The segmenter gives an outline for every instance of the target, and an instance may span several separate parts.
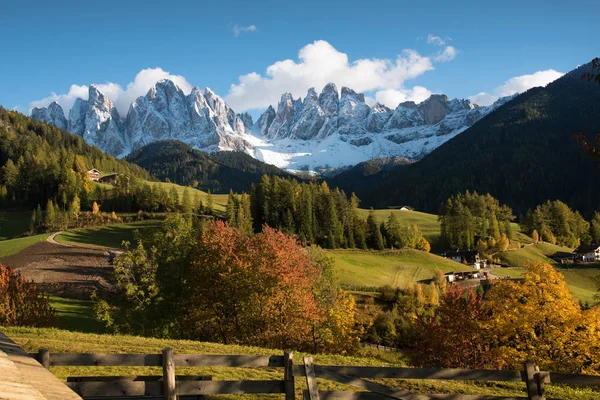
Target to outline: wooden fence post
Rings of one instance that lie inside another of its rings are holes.
[[[49,350],[44,348],[40,348],[38,352],[37,360],[44,368],[49,369],[50,363],[50,357]]]
[[[295,382],[293,374],[293,352],[289,351],[284,351],[284,374],[285,396],[285,400],[295,400]]]
[[[547,375],[548,377],[548,372],[541,372],[539,366],[535,365],[535,375],[537,386],[538,394],[540,397],[540,399],[545,400],[545,382]]]
[[[543,397],[539,395],[538,388],[538,384],[536,381],[536,370],[535,372],[536,367],[533,362],[528,361],[524,363],[525,375],[525,380],[528,400],[543,400]]]
[[[173,357],[173,350],[170,348],[165,348],[162,352],[163,381],[164,395],[164,400],[177,400],[176,393],[175,371],[175,367]]]
[[[309,397],[310,400],[320,400],[319,397],[318,389],[315,371],[312,357],[308,356],[309,357],[304,357],[305,370]]]

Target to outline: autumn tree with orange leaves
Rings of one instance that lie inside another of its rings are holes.
[[[411,354],[414,363],[421,366],[505,369],[520,369],[525,361],[533,361],[542,369],[563,372],[597,374],[600,370],[600,310],[597,306],[588,310],[582,310],[577,301],[570,292],[562,275],[551,266],[540,261],[528,264],[523,282],[508,280],[496,280],[484,298],[469,292],[466,296],[455,285],[441,298],[441,304],[434,312],[433,317],[419,320],[420,342],[416,344]]]
[[[355,328],[354,300],[338,288],[333,275],[333,262],[318,249],[302,247],[294,237],[264,225],[261,233],[251,236],[221,221],[210,221],[201,229],[195,228],[191,220],[180,217],[169,217],[160,232],[142,241],[119,258],[115,271],[116,293],[109,296],[95,295],[95,311],[108,327],[116,332],[201,340],[217,341],[227,344],[248,344],[272,348],[347,353],[357,350],[360,331]]]
[[[26,281],[20,274],[10,267],[6,267],[0,264],[0,325],[9,326],[56,326],[57,323],[55,310],[49,304],[48,297],[41,292],[35,283]]]

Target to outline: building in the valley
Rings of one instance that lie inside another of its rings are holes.
[[[586,245],[581,244],[578,248],[574,250],[575,256],[575,260],[581,262],[596,262],[600,261],[600,245],[596,244]]]
[[[412,211],[416,210],[412,207],[407,205],[402,205],[404,206],[388,206],[389,209],[399,210],[406,211]]]
[[[468,250],[464,251],[449,251],[441,255],[442,256],[453,261],[463,264],[469,265],[476,269],[480,269],[482,266],[482,261],[481,263],[479,252],[475,250]]]
[[[88,179],[95,181],[98,181],[100,177],[100,171],[94,168],[87,171],[88,177]]]

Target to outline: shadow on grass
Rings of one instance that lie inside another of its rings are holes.
[[[78,300],[54,296],[50,296],[50,303],[52,307],[56,309],[60,329],[85,333],[106,333],[107,331],[103,324],[94,318],[93,305],[91,301],[83,300]]]

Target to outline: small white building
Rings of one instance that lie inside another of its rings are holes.
[[[453,261],[463,264],[469,265],[478,270],[482,268],[482,263],[480,259],[479,252],[475,250],[469,250],[467,251],[450,251],[442,254],[442,256]]]
[[[574,252],[576,255],[576,259],[585,263],[592,262],[600,262],[600,245],[593,244],[591,245],[580,245]]]

